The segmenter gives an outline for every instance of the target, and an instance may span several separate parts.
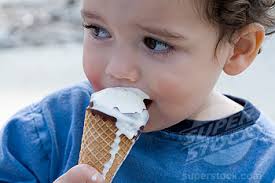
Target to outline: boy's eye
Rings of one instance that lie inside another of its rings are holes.
[[[170,51],[168,50],[172,48],[172,47],[166,43],[165,42],[154,39],[154,38],[153,38],[148,37],[144,38],[144,43],[147,47],[155,52],[165,52]]]
[[[90,30],[93,37],[97,39],[103,39],[110,38],[111,36],[110,34],[106,29],[99,26],[93,25],[84,25],[83,23],[83,27]]]

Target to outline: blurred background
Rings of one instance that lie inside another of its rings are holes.
[[[0,0],[0,128],[7,121],[10,116],[20,109],[34,102],[38,101],[45,96],[57,90],[81,81],[86,79],[82,70],[82,43],[83,31],[81,25],[80,12],[80,0]],[[268,38],[264,44],[263,51],[249,69],[237,77],[229,77],[223,74],[217,85],[217,89],[227,94],[235,95],[249,99],[257,106],[275,121],[275,110],[274,106],[275,98],[275,36]]]

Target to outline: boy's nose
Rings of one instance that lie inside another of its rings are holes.
[[[117,52],[114,54],[113,54],[108,63],[105,69],[105,73],[115,79],[120,80],[126,80],[131,82],[135,82],[138,81],[140,75],[138,66],[133,55],[124,51],[120,51],[122,52]]]

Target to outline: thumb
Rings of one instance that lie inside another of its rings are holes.
[[[102,175],[94,168],[86,164],[79,164],[81,165],[77,165],[72,168],[67,172],[57,179],[54,183],[104,183],[104,179]]]

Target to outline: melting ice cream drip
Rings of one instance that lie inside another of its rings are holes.
[[[103,175],[105,179],[106,177],[106,175],[110,169],[113,164],[116,154],[119,152],[119,148],[120,138],[121,133],[122,132],[118,131],[116,132],[116,136],[114,141],[112,145],[111,146],[111,151],[109,152],[111,155],[111,157],[109,161],[104,164]]]
[[[144,110],[141,114],[137,113],[131,114],[123,114],[123,116],[126,116],[134,118],[134,120],[129,120],[128,118],[128,123],[124,119],[118,118],[116,122],[116,126],[118,130],[116,133],[116,136],[114,141],[112,145],[111,146],[110,154],[111,156],[109,160],[104,164],[103,175],[106,179],[106,175],[109,171],[112,166],[116,155],[119,151],[119,144],[121,140],[120,137],[121,134],[125,135],[128,139],[132,139],[136,136],[138,135],[138,130],[139,132],[140,127],[148,121],[149,115],[147,110]],[[141,121],[136,121],[136,119],[138,119]],[[117,110],[116,108],[117,112],[120,112]],[[143,116],[143,118],[141,117],[139,116]],[[129,125],[125,125],[125,124],[127,124]]]

